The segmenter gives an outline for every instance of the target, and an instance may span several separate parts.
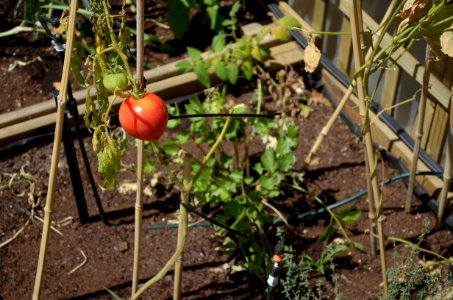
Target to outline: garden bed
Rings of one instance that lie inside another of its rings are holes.
[[[97,219],[98,212],[90,187],[85,183],[85,191],[90,215],[95,217],[89,224],[80,225],[65,155],[61,152],[53,214],[55,230],[51,231],[42,295],[43,299],[111,299],[108,289],[125,298],[130,297],[131,287],[134,230],[134,180],[135,148],[132,141],[123,158],[117,184],[114,189],[101,192],[100,196],[111,225],[106,225]],[[40,139],[22,149],[16,148],[3,155],[0,161],[1,178],[0,203],[0,241],[3,242],[22,230],[12,242],[0,249],[0,299],[28,299],[32,293],[41,234],[43,210],[46,195],[52,148],[49,139]],[[305,253],[317,261],[328,242],[317,240],[330,221],[328,213],[298,220],[297,215],[322,207],[314,198],[318,197],[327,205],[338,202],[366,189],[365,164],[362,143],[339,118],[304,174],[304,188],[308,194],[284,188],[282,195],[268,201],[290,221],[290,229],[286,230],[286,245],[294,248],[299,258]],[[210,226],[196,226],[197,222],[206,222],[197,216],[190,215],[189,223],[195,224],[189,231],[185,249],[182,294],[183,299],[263,299],[266,283],[237,268],[243,261],[240,256],[223,254],[220,250],[223,240]],[[353,242],[364,245],[364,252],[351,247],[333,260],[325,262],[325,275],[309,273],[309,279],[315,288],[318,282],[323,295],[331,299],[341,294],[346,299],[376,299],[382,294],[379,256],[369,256],[369,234],[368,203],[365,195],[343,207],[360,211],[360,218],[345,230]],[[43,42],[37,43],[33,49],[21,39],[2,44],[0,98],[15,100],[1,102],[0,111],[5,112],[52,98],[52,83],[60,79],[58,56]],[[452,256],[451,232],[447,229],[434,230],[435,216],[421,201],[415,204],[410,214],[404,213],[406,187],[403,181],[397,181],[383,187],[383,207],[386,234],[413,242],[446,257]],[[160,187],[149,194],[145,187],[143,227],[160,225],[158,229],[145,229],[143,233],[140,280],[141,284],[156,274],[171,255],[176,245],[176,229],[167,226],[177,222],[179,195],[177,191]],[[318,91],[307,84],[308,105],[312,110],[307,117],[296,116],[295,121],[299,129],[297,140],[295,171],[299,170],[311,147],[333,110],[318,84]],[[398,266],[401,277],[406,272],[402,258],[394,257],[397,252],[404,257],[414,257],[414,264],[419,265],[418,259],[433,260],[433,255],[414,254],[410,248],[395,242],[387,242],[386,251],[389,266]],[[146,293],[146,297],[157,299],[172,299],[173,273],[169,273]],[[248,87],[236,87],[228,93],[226,99],[234,103],[248,103],[254,94]],[[399,174],[389,161],[379,163],[378,173],[380,180]],[[84,140],[92,170],[97,170],[96,155],[92,150],[91,137],[85,135]],[[148,58],[150,64],[157,65],[179,58],[159,54]],[[265,146],[257,140],[249,153],[261,153]],[[308,81],[302,66],[298,63],[294,67],[301,79]],[[332,237],[338,243],[344,242],[344,238],[339,231]],[[85,168],[81,167],[81,173],[84,183],[88,181]],[[270,240],[275,240],[275,227],[268,231]],[[277,218],[276,212],[266,207],[267,214]],[[102,184],[102,178],[94,171],[96,183]],[[149,173],[144,181],[148,186],[153,176]],[[275,106],[269,102],[265,107],[275,111]],[[421,243],[416,239],[424,234]],[[23,66],[18,61],[26,62]]]

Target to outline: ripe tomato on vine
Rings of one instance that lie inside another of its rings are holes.
[[[142,140],[155,141],[159,139],[163,133],[167,125],[168,119],[168,112],[165,104],[161,98],[155,94],[146,92],[141,99],[135,99],[132,97],[128,97],[121,105],[119,111],[119,122],[125,131],[134,137]]]

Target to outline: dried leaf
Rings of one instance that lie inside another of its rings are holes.
[[[440,41],[441,47],[442,52],[446,54],[451,57],[453,57],[453,26],[450,26],[449,28],[444,31],[440,37]]]
[[[321,57],[321,53],[319,49],[315,46],[313,38],[312,40],[311,38],[308,45],[306,48],[304,53],[305,71],[310,73],[314,72],[318,65]]]
[[[432,0],[408,0],[405,4],[402,10],[402,11],[399,12],[397,16],[402,18],[403,20],[407,19],[409,23],[419,18],[425,14],[430,8],[432,4]]]
[[[405,4],[403,8],[397,15],[399,17],[403,19],[403,21],[399,24],[398,31],[399,32],[402,27],[407,24],[409,24],[426,14],[432,5],[432,0],[408,0]]]

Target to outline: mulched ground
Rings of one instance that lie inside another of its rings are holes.
[[[62,150],[59,164],[55,205],[53,212],[55,230],[51,232],[42,299],[110,299],[107,288],[126,298],[130,295],[133,249],[133,213],[135,192],[120,193],[117,188],[100,194],[104,208],[112,219],[110,227],[97,220],[81,226],[79,220],[65,156]],[[0,158],[0,242],[6,241],[20,229],[24,229],[14,241],[0,249],[0,299],[29,299],[33,289],[42,224],[39,220],[43,215],[51,157],[52,144],[45,140],[21,152],[9,153]],[[261,295],[252,294],[257,282],[250,283],[246,276],[231,275],[231,268],[235,261],[217,250],[223,240],[210,227],[194,227],[189,230],[184,256],[183,299],[260,299]],[[52,98],[52,82],[60,80],[58,57],[44,41],[31,45],[18,38],[0,45],[0,112],[6,112]],[[362,145],[341,120],[337,120],[305,176],[307,190],[329,203],[344,199],[366,188]],[[352,249],[337,262],[336,271],[339,275],[339,289],[346,299],[377,299],[382,291],[379,285],[381,280],[379,257],[370,257],[367,253],[369,241],[368,205],[364,196],[348,206],[362,211],[360,221],[346,229],[352,239],[365,245],[365,253]],[[405,214],[403,208],[406,190],[404,183],[400,181],[384,187],[385,230],[387,234],[414,241],[422,233],[428,230],[423,246],[448,257],[453,254],[451,230],[434,230],[434,215],[418,200],[411,214]],[[176,242],[176,231],[172,229],[144,230],[141,260],[141,284],[156,274],[173,252]],[[321,218],[292,224],[296,232],[288,236],[288,241],[300,254],[305,253],[317,258],[325,245],[315,241],[330,219]],[[325,101],[312,103],[313,113],[301,122],[298,153],[298,167],[333,110]],[[145,195],[144,225],[163,224],[176,220],[178,204],[174,194],[169,193],[157,197]],[[317,206],[310,196],[294,195],[285,199],[274,200],[273,204],[287,215],[294,215]],[[170,272],[165,278],[150,289],[146,296],[155,299],[172,299],[173,278]],[[136,180],[131,166],[135,160],[135,148],[130,147],[125,157],[117,185]],[[406,247],[388,242],[386,252],[390,266],[394,251],[408,253]],[[98,214],[93,196],[87,183],[85,189],[90,214],[94,217]],[[91,150],[90,137],[84,139],[93,170],[97,169],[95,155]],[[389,164],[379,166],[387,178],[398,173]],[[332,296],[334,287],[325,280],[326,294]],[[158,64],[175,59],[160,55]],[[85,171],[82,167],[82,177],[85,183],[88,179]],[[70,272],[85,260],[84,265]],[[29,222],[30,214],[37,216]],[[96,181],[100,182],[99,176],[95,174]],[[426,229],[425,220],[430,224]],[[190,221],[198,221],[195,216]]]

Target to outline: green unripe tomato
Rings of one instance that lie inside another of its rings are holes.
[[[114,92],[117,87],[118,87],[118,89],[122,91],[126,89],[128,85],[128,82],[126,74],[122,73],[118,73],[114,74],[107,74],[103,76],[103,84],[106,89],[112,93]]]

